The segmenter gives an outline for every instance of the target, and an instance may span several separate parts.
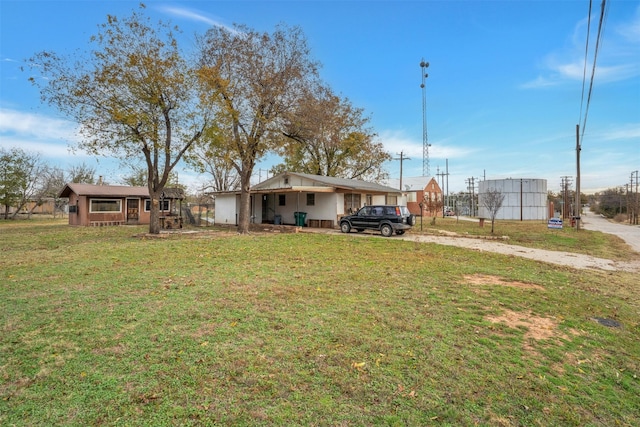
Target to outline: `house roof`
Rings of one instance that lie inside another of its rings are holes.
[[[105,197],[149,197],[148,187],[135,186],[98,185],[74,183],[67,183],[60,193],[59,197],[63,198],[67,198],[73,193],[82,196]],[[173,199],[184,199],[184,193],[181,188],[164,188],[165,197]]]
[[[285,172],[275,176],[252,187],[252,191],[260,192],[262,190],[274,190],[273,183],[279,181],[284,175],[301,177],[314,183],[314,187],[306,186],[289,186],[277,189],[282,190],[288,189],[295,191],[313,191],[319,187],[329,187],[335,189],[339,189],[363,191],[367,191],[381,193],[400,193],[398,189],[392,188],[384,185],[358,180],[323,176],[293,172]]]

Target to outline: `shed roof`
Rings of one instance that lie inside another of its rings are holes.
[[[149,197],[149,192],[147,186],[128,186],[106,185],[83,184],[77,183],[67,183],[58,196],[65,199],[74,193],[80,196],[107,197]],[[173,199],[184,199],[184,193],[181,188],[164,188],[165,197]]]

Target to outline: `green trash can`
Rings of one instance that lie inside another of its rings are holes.
[[[305,226],[307,212],[294,212],[295,224],[297,226]]]

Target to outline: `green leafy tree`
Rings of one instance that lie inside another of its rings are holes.
[[[209,89],[209,99],[216,103],[217,123],[223,130],[222,151],[227,153],[240,178],[241,199],[238,220],[238,233],[248,233],[250,218],[250,181],[256,163],[266,154],[279,148],[282,143],[282,117],[295,106],[303,87],[317,75],[317,64],[311,60],[308,46],[301,29],[278,26],[272,34],[259,32],[237,24],[233,30],[220,27],[211,28],[200,41],[201,57],[200,77]]]
[[[377,182],[385,178],[386,174],[382,167],[385,162],[391,160],[391,156],[385,151],[381,143],[375,141],[376,135],[368,125],[370,118],[365,116],[362,109],[354,107],[348,99],[337,97],[327,86],[317,85],[306,91],[295,108],[286,117],[283,134],[287,137],[287,142],[280,151],[285,160],[284,165],[278,165],[277,169],[327,176],[366,180]]]
[[[199,105],[198,80],[194,71],[180,49],[172,27],[162,22],[152,25],[142,12],[133,12],[131,16],[122,20],[110,15],[91,41],[96,47],[87,54],[78,53],[72,60],[50,52],[41,52],[31,59],[32,69],[42,70],[46,79],[32,78],[32,82],[40,87],[42,98],[81,125],[79,148],[93,154],[116,157],[128,162],[138,158],[146,164],[147,184],[151,200],[149,233],[159,233],[159,199],[172,171],[188,149],[198,141],[207,123],[206,107]]]

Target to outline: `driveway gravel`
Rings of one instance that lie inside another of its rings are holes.
[[[492,252],[507,255],[517,256],[533,260],[580,269],[597,269],[609,271],[619,271],[640,272],[640,261],[632,262],[620,262],[581,254],[530,248],[514,245],[491,239],[463,237],[442,235],[422,235],[410,233],[402,236],[394,236],[390,238],[461,247],[481,251]],[[619,236],[629,245],[631,250],[640,253],[640,226],[632,226],[613,223],[599,216],[591,215],[582,217],[581,225],[588,230],[599,231]],[[349,233],[355,237],[383,237],[368,233]],[[303,232],[326,232],[328,229],[314,229],[304,228]],[[340,232],[335,229],[331,232]]]

